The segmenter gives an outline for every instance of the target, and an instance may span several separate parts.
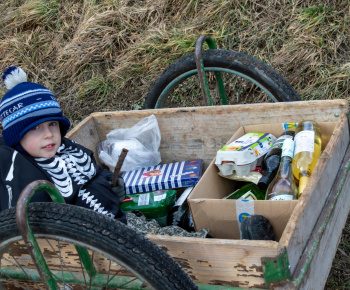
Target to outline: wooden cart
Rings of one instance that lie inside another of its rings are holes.
[[[239,127],[247,125],[292,122],[299,122],[304,119],[310,119],[320,122],[332,123],[333,129],[326,138],[327,145],[324,150],[315,170],[303,195],[295,206],[278,242],[223,239],[206,239],[173,237],[148,234],[148,238],[170,254],[186,270],[201,289],[227,289],[231,287],[254,288],[287,288],[322,289],[326,282],[344,225],[348,215],[350,203],[350,179],[347,178],[350,164],[348,113],[349,109],[347,100],[315,101],[210,107],[202,107],[97,113],[93,113],[69,132],[68,137],[95,151],[99,142],[105,139],[106,134],[113,129],[130,127],[149,115],[154,114],[158,120],[162,139],[160,149],[163,163],[201,158],[207,168],[218,150],[228,141]]]

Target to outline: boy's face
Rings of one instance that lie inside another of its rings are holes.
[[[49,158],[53,157],[56,153],[61,144],[61,136],[60,129],[58,121],[48,121],[40,124],[35,127],[26,133],[20,142],[20,143],[24,150],[33,157],[40,158]]]

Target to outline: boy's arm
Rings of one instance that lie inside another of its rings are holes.
[[[92,151],[76,142],[66,138],[63,138],[63,142],[67,143],[68,144],[72,144],[72,143],[77,147],[81,149],[87,154],[89,155],[96,169],[96,176],[100,176],[107,180],[110,184],[111,184],[113,176],[112,172],[106,169],[102,169],[97,163],[94,155]],[[118,186],[113,188],[112,189],[114,193],[118,196],[119,200],[123,200],[125,197],[125,188],[124,181],[120,175],[118,181]]]

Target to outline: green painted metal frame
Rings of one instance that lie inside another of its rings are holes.
[[[51,182],[44,180],[37,180],[27,185],[23,190],[17,202],[16,215],[16,219],[19,230],[24,240],[38,272],[40,279],[44,284],[46,288],[54,290],[57,289],[55,280],[52,275],[51,271],[49,269],[42,253],[28,222],[28,206],[33,195],[40,190],[45,190],[51,198],[53,202],[62,203],[66,202],[60,193]],[[99,275],[94,266],[88,252],[85,248],[79,246],[75,246],[81,261],[90,278],[98,278]]]
[[[197,68],[199,78],[200,82],[201,91],[207,106],[211,106],[212,104],[208,83],[207,77],[205,73],[205,69],[204,64],[202,57],[202,46],[205,41],[210,49],[217,49],[214,40],[208,35],[201,35],[198,39],[196,43],[195,52],[195,60]],[[215,76],[218,89],[222,105],[227,105],[227,100],[225,92],[224,85],[221,72],[215,72]]]

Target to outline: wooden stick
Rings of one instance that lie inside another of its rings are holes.
[[[121,169],[125,158],[128,152],[128,150],[124,148],[123,148],[120,155],[119,154],[119,158],[114,170],[114,172],[112,180],[112,187],[116,187],[118,184],[118,180]]]

